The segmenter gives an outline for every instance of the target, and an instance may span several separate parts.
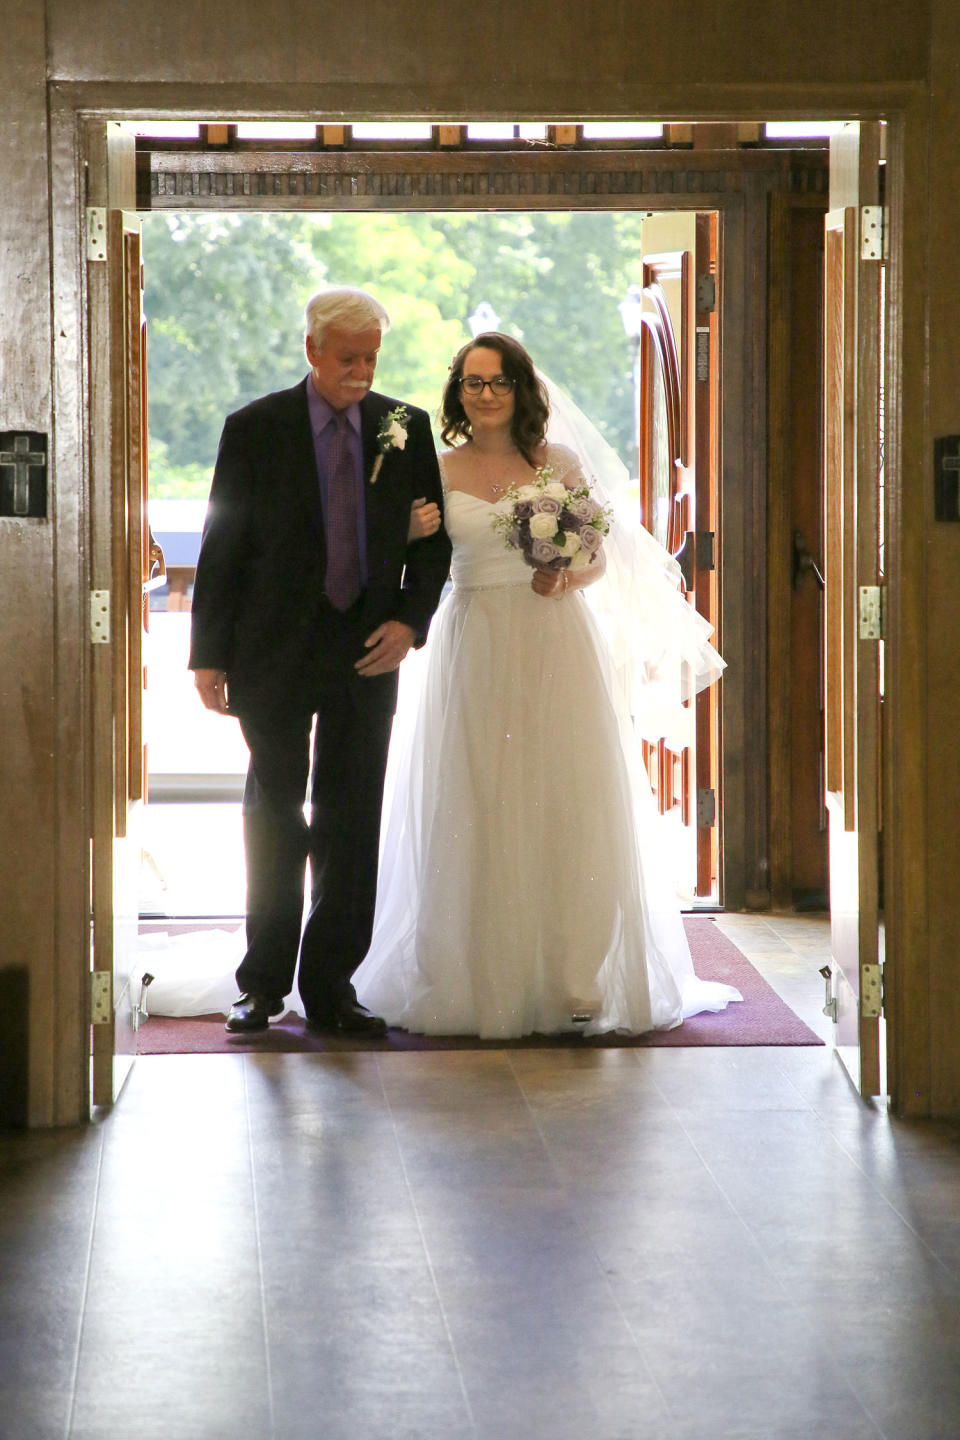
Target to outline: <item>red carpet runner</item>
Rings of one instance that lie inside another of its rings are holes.
[[[252,1036],[235,1036],[225,1033],[222,1015],[183,1018],[149,1017],[138,1033],[138,1054],[269,1052],[313,1052],[351,1050],[423,1050],[561,1046],[573,1044],[590,1047],[619,1046],[658,1047],[719,1046],[807,1046],[825,1043],[787,1006],[734,944],[707,918],[693,917],[684,919],[696,972],[703,979],[722,981],[737,987],[744,999],[720,1013],[695,1015],[675,1029],[633,1037],[614,1035],[591,1038],[564,1036],[535,1036],[513,1041],[482,1041],[472,1037],[425,1037],[391,1029],[384,1040],[307,1035],[301,1018],[291,1013],[271,1023],[269,1031]]]

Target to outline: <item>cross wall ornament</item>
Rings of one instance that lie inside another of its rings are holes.
[[[33,432],[10,432],[0,432],[0,516],[15,517],[42,517],[46,515],[47,436]]]

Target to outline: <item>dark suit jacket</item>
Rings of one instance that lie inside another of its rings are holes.
[[[228,417],[222,434],[199,555],[192,606],[191,669],[210,668],[226,671],[231,711],[267,710],[273,713],[312,705],[312,683],[333,625],[339,622],[322,600],[326,558],[320,494],[306,392],[307,377],[295,387],[263,397]],[[386,413],[402,403],[371,391],[360,403],[364,463],[368,581],[357,618],[358,659],[364,637],[389,618],[410,624],[422,645],[449,569],[450,545],[445,531],[407,546],[411,500],[421,496],[443,505],[439,469],[427,413],[408,405],[407,444],[386,454],[375,483],[369,483],[378,452],[378,430]],[[379,700],[395,703],[396,675],[362,681]]]

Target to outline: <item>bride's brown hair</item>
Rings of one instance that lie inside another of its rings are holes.
[[[500,356],[502,373],[514,382],[514,412],[511,423],[511,434],[517,448],[531,466],[535,466],[535,453],[544,441],[549,408],[546,392],[538,378],[531,358],[523,347],[511,337],[499,332],[483,332],[462,347],[454,359],[442,398],[440,415],[442,440],[449,445],[471,438],[472,429],[462,403],[461,386],[465,358],[474,349],[480,347],[493,350]]]

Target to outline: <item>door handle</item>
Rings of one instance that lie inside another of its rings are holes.
[[[815,577],[821,591],[826,587],[823,575],[807,545],[802,531],[796,528],[793,532],[792,547],[792,585],[794,590],[799,590],[804,576],[808,573],[812,573]]]

